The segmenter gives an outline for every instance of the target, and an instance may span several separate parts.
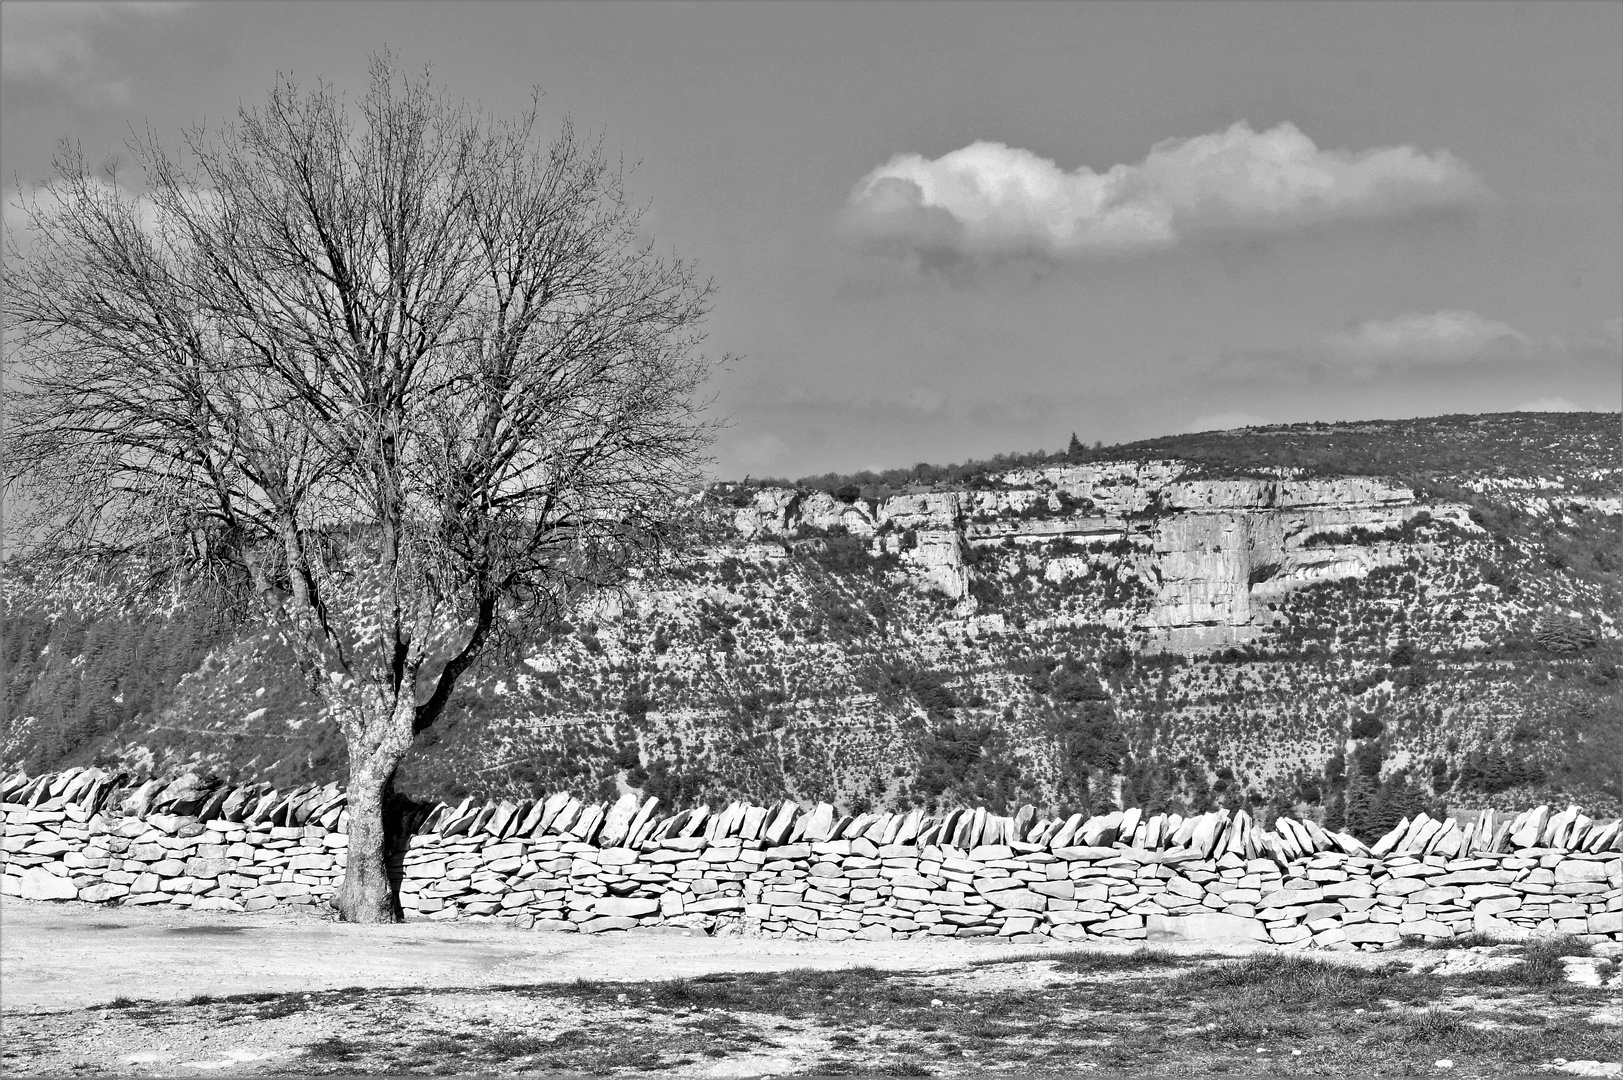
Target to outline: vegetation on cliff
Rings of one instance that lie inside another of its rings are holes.
[[[1182,655],[1152,650],[1125,617],[1151,603],[1158,585],[1142,543],[1033,531],[1065,524],[1067,511],[964,526],[1022,528],[1021,541],[957,541],[970,591],[960,598],[920,584],[924,530],[888,529],[875,540],[824,527],[744,539],[729,529],[738,488],[717,493],[715,528],[706,551],[478,667],[428,734],[436,753],[408,758],[399,786],[419,799],[566,789],[603,798],[629,786],[676,806],[733,798],[831,798],[847,809],[1029,802],[1077,812],[1127,804],[1182,812],[1224,806],[1319,815],[1367,838],[1421,808],[1503,806],[1572,799],[1601,814],[1617,811],[1623,729],[1618,692],[1617,417],[1520,415],[1471,418],[1489,436],[1479,451],[1419,477],[1470,511],[1464,528],[1444,516],[1303,546],[1312,558],[1377,561],[1373,568],[1263,593],[1269,625],[1249,638]],[[7,761],[36,771],[81,763],[171,773],[187,769],[290,785],[340,776],[344,754],[309,721],[320,708],[304,684],[279,674],[271,642],[194,613],[108,611],[39,592],[19,565],[6,567]],[[1407,424],[1417,445],[1449,446],[1466,423],[1453,417]],[[1363,440],[1370,425],[1323,426],[1326,441]],[[1273,442],[1259,437],[1256,461],[1271,460]]]

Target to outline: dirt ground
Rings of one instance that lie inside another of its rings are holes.
[[[837,942],[706,936],[661,929],[597,935],[523,931],[497,923],[415,921],[384,927],[351,926],[302,910],[241,914],[40,903],[5,898],[0,904],[0,1006],[9,1011],[90,1007],[121,997],[161,1001],[262,992],[305,992],[357,987],[460,987],[569,982],[579,979],[618,981],[690,977],[719,972],[754,972],[870,966],[886,970],[952,970],[978,960],[1032,954],[1048,946],[1010,945],[993,938]],[[1167,947],[1210,952],[1174,942]],[[1113,950],[1128,953],[1135,947],[1124,943]]]
[[[1536,958],[1519,946],[1305,955],[1234,942],[1222,957],[1205,944],[1161,942],[1155,948],[1010,945],[991,939],[837,943],[634,933],[593,937],[521,931],[490,923],[412,923],[374,929],[341,925],[310,912],[239,915],[6,902],[0,904],[0,1073],[53,1076],[417,1075],[750,1077],[787,1075],[1032,1076],[1288,1075],[1493,1077],[1542,1073],[1617,1076],[1623,1041],[1623,982],[1613,948],[1573,958],[1555,948]],[[1583,985],[1566,978],[1575,964],[1592,977]]]

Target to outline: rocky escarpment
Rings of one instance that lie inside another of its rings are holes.
[[[975,613],[976,550],[1015,547],[1049,581],[1083,578],[1103,567],[1140,584],[1133,601],[1109,613],[1153,647],[1189,652],[1250,640],[1274,622],[1272,608],[1285,593],[1306,585],[1361,576],[1418,554],[1411,527],[1422,522],[1480,534],[1464,504],[1428,502],[1407,487],[1380,479],[1199,478],[1178,462],[1124,462],[1015,471],[993,477],[984,489],[906,493],[879,502],[843,501],[826,492],[771,488],[759,490],[733,512],[733,527],[746,541],[834,533],[869,540],[873,554],[896,554],[917,584],[959,599],[963,615]]]
[[[798,485],[716,484],[705,496],[698,543],[623,591],[580,606],[556,629],[495,653],[475,670],[399,779],[413,798],[448,799],[474,789],[519,799],[570,786],[607,800],[628,789],[674,804],[824,800],[854,811],[1032,803],[1055,813],[1127,805],[1321,814],[1366,841],[1420,809],[1578,803],[1617,812],[1616,760],[1622,751],[1615,422],[1528,416],[1237,433],[1046,459],[809,478]],[[3,597],[12,660],[5,765],[39,773],[90,762],[143,775],[194,773],[287,786],[342,777],[343,743],[275,640],[193,609],[128,607],[117,589],[52,587],[52,574],[9,560]]]

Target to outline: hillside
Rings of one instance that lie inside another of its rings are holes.
[[[1409,421],[1242,429],[940,467],[713,487],[706,535],[670,572],[581,611],[553,636],[489,661],[407,765],[399,786],[414,797],[638,789],[676,805],[738,797],[836,799],[845,809],[1023,802],[1081,811],[1118,803],[1184,811],[1220,805],[1319,815],[1368,836],[1418,808],[1504,806],[1570,799],[1603,814],[1618,812],[1623,733],[1617,681],[1619,419],[1616,414],[1504,414]],[[266,640],[196,611],[118,611],[89,586],[73,597],[31,583],[26,566],[5,567],[6,769],[86,764],[169,773],[189,769],[237,779],[326,782],[342,772],[342,746]]]

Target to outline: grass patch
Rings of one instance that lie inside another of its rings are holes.
[[[301,1056],[314,1061],[347,1062],[365,1053],[368,1047],[365,1043],[345,1039],[338,1036],[331,1036],[305,1046]]]
[[[280,999],[289,995],[272,992],[254,992],[227,996],[217,999],[224,1003],[239,1004],[256,1004]]]
[[[124,995],[118,995],[113,998],[105,1007],[109,1009],[125,1009],[135,1007],[138,1003],[136,1000]]]
[[[299,1014],[311,1008],[312,1002],[298,995],[289,994],[275,996],[259,1002],[254,1014],[256,1019],[263,1020],[279,1019]]]
[[[1540,989],[1579,993],[1586,989],[1566,983],[1566,966],[1562,961],[1562,957],[1588,957],[1594,953],[1590,944],[1569,934],[1531,939],[1524,944],[1520,961],[1499,969],[1464,972],[1451,978],[1465,984],[1474,986]]]
[[[1017,1071],[1030,1080],[1050,1080],[1092,1067],[1155,1075],[1296,1074],[1351,1076],[1431,1071],[1433,1061],[1450,1057],[1462,1076],[1525,1071],[1552,1058],[1615,1060],[1616,1032],[1586,1019],[1613,992],[1565,984],[1563,958],[1591,951],[1569,937],[1535,942],[1501,954],[1517,962],[1502,971],[1445,976],[1413,972],[1398,958],[1366,958],[1377,967],[1338,963],[1299,952],[1261,953],[1240,959],[1180,956],[1161,951],[1048,953],[1022,962],[1050,961],[1065,974],[1022,989],[976,988],[976,981],[870,968],[724,973],[643,983],[594,981],[485,988],[242,995],[212,1001],[245,1006],[233,1023],[310,1011],[344,1017],[345,997],[399,999],[467,993],[508,995],[536,1019],[579,1015],[578,1025],[551,1038],[533,1024],[481,1009],[427,1019],[406,1008],[387,1009],[359,1032],[367,1042],[335,1036],[307,1046],[300,1061],[309,1072],[414,1072],[661,1073],[682,1065],[734,1062],[789,1032],[810,1035],[815,1048],[796,1052],[793,1070],[857,1075],[940,1075],[959,1078]],[[156,1029],[177,1015],[175,1002],[147,1021],[145,1009],[128,1009],[120,1018]]]
[[[215,1001],[214,997],[208,994],[197,994],[187,999],[186,1004],[189,1006],[199,1006],[213,1004]]]
[[[1402,1033],[1403,1039],[1431,1043],[1449,1041],[1457,1037],[1464,1027],[1462,1020],[1455,1014],[1434,1008],[1429,1008],[1419,1013],[1404,1023]]]
[[[1185,966],[1202,961],[1200,957],[1182,956],[1163,950],[1148,947],[1126,952],[1112,952],[1085,950],[1068,951],[1057,956],[1054,971],[1081,974],[1102,974]],[[1050,959],[1046,956],[1029,959]],[[993,963],[997,961],[987,961],[981,963]]]
[[[1232,1008],[1302,1011],[1376,1009],[1383,998],[1407,1001],[1442,995],[1446,988],[1428,985],[1424,978],[1410,975],[1406,966],[1396,962],[1369,969],[1331,963],[1296,954],[1259,954],[1238,961],[1205,966],[1175,978],[1169,989],[1174,993],[1187,996],[1226,995]]]
[[[1546,957],[1595,957],[1595,946],[1571,934],[1559,934],[1552,937],[1536,937],[1522,947],[1522,958],[1529,960],[1541,960]]]
[[[826,1014],[845,1016],[862,1011],[885,1012],[928,1008],[933,993],[901,983],[895,975],[868,966],[837,970],[796,969],[783,972],[716,974],[639,984],[580,981],[556,989],[563,994],[594,1006],[651,1008],[664,1011],[731,1010],[772,1013],[793,1019]]]
[[[532,1056],[552,1048],[552,1043],[531,1034],[513,1031],[499,1033],[491,1038],[486,1045],[486,1053],[496,1060],[504,1061],[519,1057]]]

